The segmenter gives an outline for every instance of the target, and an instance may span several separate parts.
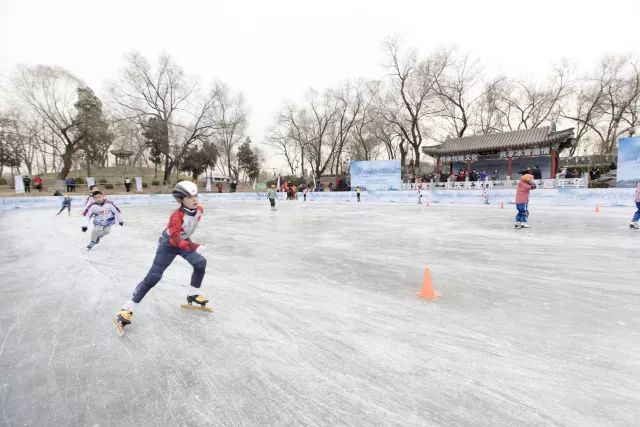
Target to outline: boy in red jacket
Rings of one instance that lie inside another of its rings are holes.
[[[528,208],[530,190],[535,189],[536,186],[533,175],[529,174],[525,174],[520,179],[517,186],[516,197],[515,201],[518,212],[515,219],[515,229],[527,228],[531,228],[527,223],[529,213]]]
[[[144,297],[160,280],[164,272],[178,255],[182,257],[193,266],[191,284],[194,292],[200,288],[205,272],[207,261],[198,251],[202,246],[190,240],[190,237],[195,230],[202,217],[203,211],[202,206],[198,205],[197,188],[193,182],[187,181],[181,181],[173,188],[173,196],[181,205],[170,217],[169,222],[159,241],[155,258],[151,267],[144,279],[137,285],[130,300],[126,302],[114,318],[114,323],[121,333],[125,333],[123,327],[131,323],[134,308]],[[187,296],[187,302],[190,307],[194,302],[204,308],[209,301],[202,295],[195,293]]]

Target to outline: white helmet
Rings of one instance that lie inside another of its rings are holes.
[[[185,197],[196,196],[198,193],[197,185],[190,181],[180,181],[174,186],[172,194],[173,194],[174,198],[182,200]]]

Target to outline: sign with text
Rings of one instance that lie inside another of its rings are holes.
[[[640,180],[640,136],[633,136],[635,137],[620,138],[618,148],[618,159],[616,185],[618,187],[635,187]]]
[[[23,177],[20,175],[14,177],[15,188],[15,192],[18,193],[25,193],[25,188],[23,180]]]
[[[364,190],[400,190],[402,189],[400,160],[377,160],[373,161],[352,161],[350,166],[351,184],[352,189],[359,187]]]

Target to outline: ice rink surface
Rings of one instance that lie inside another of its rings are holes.
[[[0,213],[0,426],[324,425],[629,426],[640,424],[640,231],[628,230],[631,209],[556,208],[531,206],[530,230],[513,230],[514,207],[486,206],[278,202],[278,212],[271,212],[266,203],[209,203],[193,240],[207,244],[208,267],[201,293],[211,298],[214,314],[179,309],[189,291],[190,266],[179,257],[134,313],[134,323],[121,338],[110,320],[150,266],[159,236],[174,206],[122,206],[126,227],[118,227],[90,252],[84,251],[89,236],[80,232],[79,206],[72,217],[54,216],[55,210],[14,210]],[[441,299],[433,303],[415,296],[428,266]]]

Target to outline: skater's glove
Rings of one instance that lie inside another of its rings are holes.
[[[82,232],[86,232],[88,229],[88,227],[87,226],[83,226],[81,227],[82,231]]]
[[[124,222],[120,222],[119,225],[122,226],[124,225]]]
[[[207,249],[207,246],[205,245],[200,245],[196,244],[194,245],[198,245],[195,250],[198,253],[202,255],[202,254],[206,253]]]

